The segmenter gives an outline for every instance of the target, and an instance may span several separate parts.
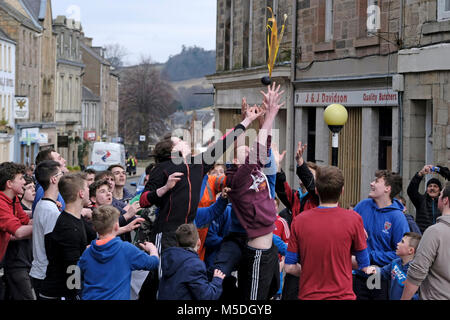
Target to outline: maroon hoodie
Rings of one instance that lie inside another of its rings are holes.
[[[267,147],[256,142],[249,155],[246,160],[246,164],[239,166],[241,167],[233,166],[226,171],[227,179],[227,185],[231,190],[228,195],[233,207],[235,213],[242,226],[246,231],[249,238],[254,238],[265,235],[275,230],[276,212],[277,214],[275,203],[273,198],[271,198],[269,184],[267,178],[261,170],[263,166],[261,157],[257,157],[256,165],[249,163],[249,157],[254,158],[262,148],[267,148],[267,152],[261,156],[268,158],[270,149],[271,137],[269,136],[267,140]]]

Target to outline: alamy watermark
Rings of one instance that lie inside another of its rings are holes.
[[[77,5],[72,4],[67,8],[65,12],[68,19],[71,19],[75,21],[81,21],[81,8]]]
[[[203,134],[199,138],[196,132],[201,132],[195,128],[201,128],[203,122],[195,120],[194,125],[193,136],[190,130],[184,129],[177,129],[172,132],[171,137],[182,139],[187,145],[192,146],[194,141],[196,145],[200,144],[196,141],[214,141],[206,147],[194,147],[193,153],[185,158],[177,157],[172,157],[172,162],[177,165],[184,163],[191,164],[203,164],[212,165],[219,159],[225,156],[224,162],[229,163],[233,163],[235,154],[234,150],[239,150],[239,148],[246,145],[250,148],[249,155],[248,164],[255,164],[259,163],[265,165],[269,163],[270,159],[267,155],[267,148],[265,148],[265,141],[262,142],[262,148],[251,148],[256,146],[254,143],[258,137],[259,131],[250,128],[244,132],[234,132],[233,129],[229,129],[224,133],[217,129],[208,129],[203,131]],[[272,129],[270,133],[271,139],[271,146],[279,148],[280,144],[280,129]],[[224,146],[229,146],[225,150]]]
[[[369,5],[367,9],[367,20],[366,24],[367,30],[369,33],[373,33],[377,32],[380,28],[381,24],[381,20],[380,16],[381,10],[379,6],[377,5]]]

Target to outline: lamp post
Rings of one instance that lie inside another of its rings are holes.
[[[343,105],[339,104],[331,104],[325,109],[324,114],[324,119],[332,133],[332,165],[338,167],[338,155],[339,137],[339,133],[348,120],[348,114],[346,109]]]

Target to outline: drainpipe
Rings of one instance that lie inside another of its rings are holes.
[[[398,153],[398,172],[401,176],[405,176],[403,174],[403,93],[401,90],[398,94],[399,104],[399,117],[398,138],[398,142],[399,146]]]
[[[400,42],[399,50],[402,46],[403,48],[403,29],[404,11],[404,0],[400,0],[400,8],[399,25],[399,33],[398,35]]]
[[[398,160],[398,171],[401,176],[404,176],[403,171],[403,91],[400,91],[398,96],[399,102],[399,132],[398,137],[399,141]],[[403,34],[404,12],[404,0],[400,0],[399,32],[399,36],[398,34],[400,44],[399,47],[399,51],[403,46]],[[397,55],[398,57],[398,52]]]
[[[286,168],[289,173],[287,178],[291,186],[295,180],[294,178],[295,172],[294,165],[292,161],[295,150],[295,143],[294,139],[295,135],[295,87],[294,83],[296,79],[296,66],[297,58],[296,60],[297,38],[297,0],[292,0],[292,32],[291,55],[291,100],[291,105],[288,106],[287,111],[287,123],[286,136],[287,147]]]

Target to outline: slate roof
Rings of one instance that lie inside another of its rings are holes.
[[[0,27],[0,39],[2,40],[16,44],[16,42],[10,38],[9,37]]]
[[[80,41],[80,47],[82,48],[91,55],[97,60],[104,64],[111,66],[110,62],[101,56],[94,50],[88,46],[82,41]]]
[[[85,101],[101,101],[100,97],[96,95],[88,88],[84,86],[82,88],[82,100]]]
[[[38,32],[42,32],[42,27],[37,23],[35,21],[24,15],[6,2],[0,0],[0,8],[1,8],[5,11],[12,17],[25,26]],[[26,8],[24,8],[28,11],[30,10]]]

